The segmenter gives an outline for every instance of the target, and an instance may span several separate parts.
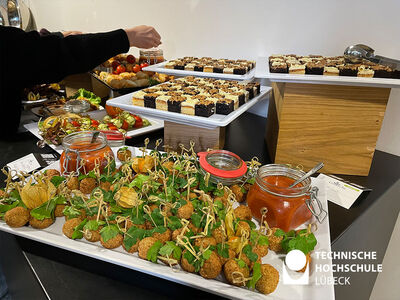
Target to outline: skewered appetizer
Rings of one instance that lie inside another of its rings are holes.
[[[223,273],[227,282],[238,287],[246,287],[267,294],[274,292],[279,283],[279,273],[272,265],[262,262],[262,258],[268,254],[269,250],[286,252],[293,249],[298,249],[309,255],[317,243],[310,228],[300,231],[285,232],[277,228],[269,228],[264,221],[259,228],[253,221],[250,209],[236,202],[236,195],[243,197],[254,182],[252,164],[242,184],[237,184],[231,187],[214,184],[199,172],[199,165],[193,150],[183,149],[181,155],[175,152],[161,153],[156,150],[149,153],[142,147],[143,155],[134,157],[125,149],[121,149],[122,166],[116,169],[114,160],[110,157],[102,173],[96,168],[85,174],[61,174],[56,170],[48,170],[43,173],[37,173],[33,177],[37,184],[33,185],[31,180],[20,174],[20,182],[7,181],[7,186],[0,194],[0,214],[9,226],[20,227],[28,223],[35,228],[44,228],[51,225],[56,217],[66,217],[62,232],[66,237],[74,240],[85,239],[90,242],[98,242],[107,249],[123,248],[127,252],[154,263],[162,263],[175,269],[179,264],[184,272],[197,273],[204,278],[213,279]],[[10,179],[12,173],[4,171]]]

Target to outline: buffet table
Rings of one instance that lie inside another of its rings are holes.
[[[195,299],[213,299],[217,296],[151,276],[29,240],[0,232],[0,244],[5,246],[0,247],[0,264],[6,277],[12,299],[25,299],[29,296],[38,299],[63,299],[67,297],[74,299],[85,299],[89,298],[104,299],[131,297],[143,299],[159,299],[180,298],[185,295]],[[380,151],[376,151],[373,160],[369,176],[348,176],[344,178],[373,189],[369,194],[364,195],[348,210],[329,202],[329,214],[332,246],[332,250],[360,249],[377,252],[377,263],[381,263],[395,223],[399,209],[399,202],[395,202],[393,196],[400,191],[400,158]],[[235,152],[245,160],[249,160],[254,155],[258,156],[262,164],[270,163],[267,147],[263,140],[266,119],[249,113],[245,113],[226,127],[225,149]],[[36,147],[37,138],[26,132],[18,134],[13,141],[0,141],[0,148],[4,150],[0,158],[0,164],[3,165],[29,153],[54,153],[50,147],[40,149]],[[351,287],[336,286],[335,290],[337,299],[348,298],[357,294],[359,299],[369,298],[377,273],[363,273],[362,283],[353,273],[354,279]],[[371,214],[380,220],[379,225],[369,229],[367,234],[374,237],[370,245],[363,243],[363,232],[353,230],[362,223],[371,222]],[[151,141],[149,148],[153,147],[155,140],[163,136],[163,131],[159,130],[147,135]],[[133,146],[142,146],[144,136],[132,138],[128,143]],[[358,284],[365,284],[358,289]],[[1,174],[0,181],[5,180]],[[30,114],[25,118],[33,118]],[[359,239],[351,237],[359,235]]]

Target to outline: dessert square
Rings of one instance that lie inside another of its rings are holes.
[[[168,101],[168,111],[173,112],[181,113],[181,105],[186,99],[185,97],[181,96],[172,96]]]
[[[171,96],[163,95],[156,97],[156,106],[155,108],[160,110],[167,111],[168,111],[168,100],[171,99]]]
[[[339,76],[339,69],[337,67],[329,66],[325,66],[324,69],[323,75],[326,76]]]
[[[213,101],[205,100],[200,100],[195,106],[195,115],[198,116],[208,117],[214,114],[215,112],[215,104]]]
[[[305,74],[318,75],[323,75],[324,70],[324,66],[322,63],[318,62],[311,61],[306,64],[306,67]]]
[[[372,66],[372,68],[374,71],[374,77],[381,78],[392,78],[393,74],[393,71],[390,67],[381,65],[374,65],[376,66]]]
[[[152,108],[156,108],[156,99],[159,95],[160,94],[152,93],[148,93],[144,95],[144,107]]]
[[[358,70],[357,77],[365,77],[369,78],[374,77],[374,70],[370,68],[371,67],[364,65],[362,65],[358,67]]]
[[[342,76],[352,76],[356,77],[358,72],[358,65],[354,64],[344,64],[338,66],[339,71],[339,75]]]
[[[216,106],[216,114],[228,115],[230,113],[234,111],[234,102],[233,100],[225,99],[221,99],[217,101]]]
[[[284,62],[273,62],[270,67],[270,72],[273,73],[288,73],[288,65]]]
[[[289,74],[305,74],[305,65],[296,63],[292,63],[294,64],[289,64]]]

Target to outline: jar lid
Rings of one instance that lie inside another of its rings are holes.
[[[202,152],[198,153],[200,165],[204,170],[214,176],[225,178],[239,178],[246,174],[247,170],[247,166],[243,160],[238,156],[230,151],[222,150],[214,150],[207,152]]]

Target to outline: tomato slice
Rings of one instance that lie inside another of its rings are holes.
[[[143,127],[143,121],[141,117],[137,115],[134,115],[135,119],[135,124],[132,126],[135,128],[139,128]]]
[[[111,118],[115,118],[116,116],[122,112],[122,109],[116,107],[110,106],[106,104],[105,107],[106,111],[109,116],[111,116]]]
[[[91,125],[94,127],[98,127],[99,123],[97,120],[93,120],[92,118],[91,123]]]
[[[122,124],[121,128],[125,130],[128,130],[129,126],[129,123],[125,120],[123,120],[123,124]]]
[[[140,65],[141,69],[142,69],[150,65],[147,63],[143,63]]]
[[[113,61],[112,61],[111,65],[114,70],[120,65],[120,62],[116,60],[115,60]]]
[[[125,66],[121,65],[119,65],[116,69],[117,74],[119,74],[125,72],[126,70]]]
[[[80,125],[77,121],[71,120],[71,124],[76,127],[80,127]]]

